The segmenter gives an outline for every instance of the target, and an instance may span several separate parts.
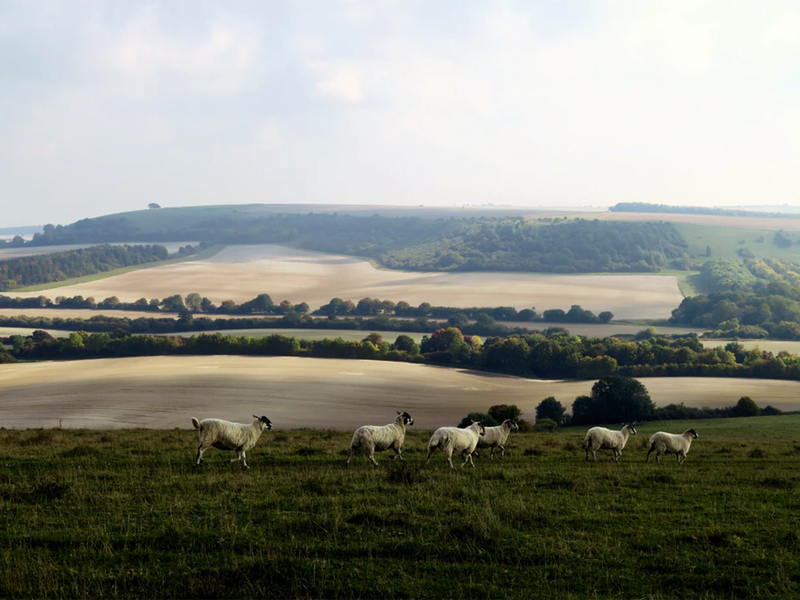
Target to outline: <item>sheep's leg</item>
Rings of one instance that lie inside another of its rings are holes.
[[[199,466],[203,466],[203,462],[202,455],[205,452],[206,448],[201,444],[198,448],[197,452],[196,461],[194,465],[195,467]]]
[[[391,458],[395,459],[399,459],[398,458],[403,462],[405,462],[405,461],[404,457],[403,457],[400,449],[395,449],[396,454]]]
[[[450,450],[445,450],[445,456],[448,463],[450,467],[454,470],[454,466],[452,462],[452,449],[448,449]]]
[[[504,458],[505,449],[503,445],[502,444],[498,447],[501,449],[501,455],[500,457],[501,459]]]
[[[493,460],[494,450],[495,452],[495,447],[493,446],[491,447],[490,460]]]
[[[346,466],[350,467],[349,466],[350,462],[355,453],[355,448],[351,446],[350,451],[348,457],[346,461]]]
[[[375,459],[374,456],[374,448],[370,448],[368,457],[375,467],[378,467],[379,465]]]
[[[435,450],[435,446],[433,447],[429,447],[429,451],[425,462],[423,466],[427,466]]]
[[[649,461],[650,455],[653,451],[655,447],[654,445],[651,445],[650,449],[648,451],[646,459],[646,463],[650,462]],[[655,456],[658,457],[658,455]]]
[[[589,456],[591,449],[592,444],[590,440],[589,442],[587,442],[585,450],[586,456],[585,460],[589,462]],[[592,452],[595,462],[596,460],[596,456],[594,456],[594,452]]]
[[[243,462],[243,468],[248,469],[250,468],[246,465],[245,454],[245,452],[237,449],[236,451],[237,457],[234,459],[229,459],[226,464],[231,464],[240,460],[244,461]]]
[[[471,453],[467,453],[463,463],[462,463],[461,467],[463,468],[467,463],[468,462],[471,464],[472,468],[475,468],[474,462],[473,462]]]

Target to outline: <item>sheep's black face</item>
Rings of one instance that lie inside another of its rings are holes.
[[[413,425],[414,422],[412,417],[411,417],[409,413],[403,411],[402,415],[405,425]]]
[[[258,420],[264,424],[266,428],[266,429],[271,430],[272,428],[272,422],[265,416],[260,416],[262,417],[258,417]]]
[[[519,427],[517,423],[513,421],[511,421],[511,431],[516,432],[519,430]]]
[[[481,436],[485,436],[485,428],[483,424],[482,423],[478,423],[480,430],[480,434]]]
[[[699,437],[699,436],[695,431],[694,429],[690,429],[689,431],[691,434],[693,439],[698,439]]]
[[[635,435],[634,436],[638,433],[637,432],[632,424],[629,424],[625,426],[629,429],[631,435]]]

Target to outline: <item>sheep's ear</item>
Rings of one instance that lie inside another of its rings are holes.
[[[399,415],[403,414],[399,411],[397,411],[397,414]]]
[[[254,418],[259,419],[261,418],[257,415],[253,415]]]

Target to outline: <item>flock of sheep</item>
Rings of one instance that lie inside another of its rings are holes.
[[[478,448],[491,448],[490,459],[493,459],[495,449],[499,448],[503,459],[505,451],[504,445],[510,433],[518,430],[518,425],[510,418],[497,427],[485,427],[479,422],[474,422],[466,428],[442,427],[435,431],[429,441],[427,458],[423,466],[427,465],[436,450],[441,449],[449,466],[454,469],[452,458],[454,454],[463,457],[462,467],[469,463],[474,469],[473,454],[478,455]],[[243,468],[247,469],[246,452],[254,446],[265,429],[272,429],[272,423],[266,416],[254,416],[255,420],[252,424],[241,424],[218,419],[192,419],[193,426],[199,430],[199,442],[195,466],[203,466],[202,454],[210,447],[236,451],[236,458],[226,462],[242,461]],[[407,427],[414,424],[410,413],[398,411],[395,422],[382,426],[365,425],[354,431],[346,466],[357,452],[363,452],[374,465],[379,466],[374,457],[375,451],[394,450],[394,457],[404,461],[401,451]],[[592,459],[596,462],[596,451],[604,449],[612,449],[612,459],[617,463],[629,438],[637,433],[633,423],[624,425],[620,432],[601,427],[590,428],[584,440],[587,461],[591,453]],[[675,454],[679,465],[684,462],[693,440],[699,437],[693,428],[679,434],[657,432],[650,437],[646,462],[649,462],[650,454],[655,451],[657,463],[661,455]]]

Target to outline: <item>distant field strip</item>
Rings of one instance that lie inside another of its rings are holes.
[[[278,428],[315,428],[350,429],[361,424],[389,422],[396,410],[409,410],[420,429],[455,424],[470,411],[486,411],[491,404],[517,404],[531,420],[541,399],[552,395],[569,408],[577,395],[589,394],[594,381],[544,381],[502,376],[449,368],[389,362],[285,357],[208,356],[204,357],[155,357],[0,365],[0,423],[7,428],[55,427],[60,419],[67,428],[189,428],[191,416],[246,420],[253,414],[268,414]],[[761,406],[770,404],[784,410],[800,410],[800,382],[747,379],[704,378],[640,378],[658,406],[682,402],[690,406],[728,406],[747,394]]]
[[[73,244],[42,246],[27,246],[16,248],[6,248],[0,249],[0,260],[54,253],[86,248],[106,244],[102,243],[90,243],[88,244]],[[157,245],[164,246],[169,253],[175,253],[182,247],[189,245],[194,246],[200,242],[116,242],[107,244],[116,246],[123,245]]]
[[[426,301],[433,305],[469,307],[513,306],[518,309],[534,307],[540,311],[553,308],[569,309],[574,303],[598,313],[609,309],[619,319],[667,318],[683,299],[674,276],[642,275],[567,275],[520,273],[476,273],[406,272],[373,268],[367,261],[351,257],[310,252],[273,245],[228,246],[213,257],[138,270],[117,276],[59,288],[59,295],[93,297],[99,301],[110,296],[117,296],[123,301],[134,301],[141,297],[161,299],[176,294],[199,293],[217,303],[227,299],[243,302],[267,292],[276,303],[285,299],[295,303],[306,302],[314,309],[336,297],[353,300],[368,297],[408,302],[414,306]]]
[[[161,268],[191,261],[200,261],[211,258],[222,250],[225,246],[214,246],[195,254],[173,258],[155,263],[144,263],[102,272],[58,282],[21,287],[12,291],[13,295],[25,296],[24,292],[37,292],[59,288],[69,288],[85,284],[90,284],[100,280],[121,276],[125,274],[148,269]],[[103,298],[96,298],[97,301]],[[68,294],[71,296],[76,294]]]

